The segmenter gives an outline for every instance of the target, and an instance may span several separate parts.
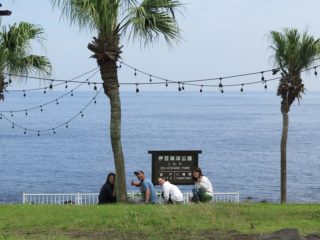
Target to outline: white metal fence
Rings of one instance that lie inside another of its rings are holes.
[[[23,193],[23,204],[63,204],[86,205],[94,205],[98,203],[98,193],[51,193],[53,194],[47,193]],[[212,202],[220,202],[239,203],[239,192],[214,192]],[[128,199],[132,202],[138,202],[141,198],[141,194],[138,192],[129,192],[128,195]],[[191,193],[184,193],[184,203],[188,205]],[[158,198],[160,203],[163,203],[161,196],[161,193],[158,193]]]
[[[88,205],[97,204],[98,200],[98,194],[96,193],[54,193],[50,194],[46,193],[39,193],[33,194],[27,193],[23,193],[23,204],[67,204],[84,205]]]
[[[239,203],[240,201],[240,196],[239,192],[216,192],[213,194],[213,198],[212,201],[215,202],[232,202]]]

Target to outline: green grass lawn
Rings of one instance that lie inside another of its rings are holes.
[[[0,205],[0,239],[212,239],[212,235],[222,236],[229,231],[234,230],[247,234],[272,232],[284,228],[297,228],[302,235],[313,233],[320,233],[320,204],[292,204],[284,205],[260,203],[249,204],[243,203],[241,204],[202,204],[180,205],[135,205],[123,204],[91,206],[57,205]]]

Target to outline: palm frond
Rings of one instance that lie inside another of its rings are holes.
[[[302,35],[301,35],[297,29],[284,29],[283,33],[272,31],[270,34],[271,44],[275,65],[281,69],[283,75],[279,82],[277,94],[282,97],[282,104],[286,105],[288,110],[296,98],[299,101],[302,97],[302,95],[305,91],[304,85],[300,75],[302,70],[310,67],[319,56],[320,52],[319,51],[320,47],[319,43],[319,39],[315,39],[313,36],[309,36],[306,30]]]
[[[319,40],[311,36],[308,35],[306,30],[301,36],[297,29],[284,29],[283,33],[273,31],[270,33],[271,43],[271,48],[274,54],[274,59],[276,67],[280,67],[283,72],[287,74],[290,72],[296,74],[304,68],[309,67],[319,55]]]
[[[76,24],[81,28],[79,29],[84,29],[88,27],[92,30],[97,30],[103,33],[109,33],[113,31],[116,27],[121,4],[130,4],[131,0],[110,0],[106,1],[98,0],[51,0],[53,7],[58,7],[62,9],[62,16],[69,20],[71,24]]]
[[[10,73],[14,74],[18,74],[27,75],[33,72],[39,75],[43,75],[46,76],[50,74],[51,70],[51,64],[48,58],[44,56],[30,55],[18,59],[9,66],[7,67],[10,69]]]
[[[30,50],[32,41],[33,40],[39,41],[40,45],[43,39],[42,34],[44,33],[43,29],[39,26],[24,22],[20,22],[22,23],[12,25],[8,27],[4,26],[0,34],[1,40],[1,48],[10,50],[10,54],[16,53],[20,53],[24,54]]]
[[[168,44],[168,45],[172,45],[172,43],[179,40],[180,36],[179,28],[175,16],[175,12],[180,11],[180,8],[183,6],[181,2],[176,0],[143,0],[141,4],[137,6],[130,9],[128,15],[124,19],[126,20],[121,28],[125,34],[128,29],[130,29],[129,38],[139,38],[145,42],[145,44],[151,43],[159,39],[162,35]]]
[[[0,67],[2,72],[6,70],[11,73],[17,73],[24,74],[29,71],[25,70],[31,67],[34,69],[47,75],[50,74],[51,66],[49,61],[45,56],[40,56],[30,55],[31,49],[32,40],[37,40],[41,45],[43,39],[42,34],[44,33],[43,29],[39,26],[24,22],[7,27],[5,25],[0,33]]]
[[[281,71],[286,73],[287,69],[286,71],[285,65],[286,67],[286,61],[281,57],[285,55],[285,50],[286,46],[285,41],[283,34],[280,33],[275,31],[272,31],[270,34],[271,44],[270,48],[272,49],[274,53],[273,56],[275,63],[275,65],[281,69]]]
[[[11,74],[19,74],[26,75],[31,72],[35,72],[40,75],[49,75],[51,72],[51,66],[50,62],[47,58],[43,56],[39,56],[30,54],[32,41],[35,40],[42,44],[43,36],[42,38],[43,30],[40,26],[24,22],[6,27],[5,25],[0,33],[0,100],[4,100],[4,91],[7,85],[5,81],[4,72]]]

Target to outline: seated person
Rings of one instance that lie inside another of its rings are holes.
[[[199,167],[194,169],[192,174],[195,182],[195,188],[191,191],[193,192],[193,196],[191,200],[193,202],[199,202],[197,201],[203,202],[207,202],[212,200],[213,194],[213,190],[212,185],[208,178],[202,174],[202,172],[200,168]]]
[[[99,203],[100,204],[114,203],[118,200],[116,199],[115,184],[115,174],[113,173],[109,173],[106,180],[105,184],[102,186],[98,197]]]
[[[174,204],[182,204],[183,202],[183,195],[177,186],[172,184],[168,181],[164,181],[166,180],[160,177],[161,178],[158,178],[158,183],[163,189],[162,196],[164,200],[165,203]]]
[[[138,187],[140,187],[140,191],[142,196],[142,202],[147,204],[149,203],[153,203],[153,204],[157,202],[157,197],[155,189],[151,181],[145,177],[144,173],[142,170],[138,170],[133,173],[138,177],[139,182],[132,181],[131,184],[132,185]]]

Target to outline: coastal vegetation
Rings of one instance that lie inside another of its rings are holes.
[[[0,100],[4,100],[4,92],[8,84],[12,81],[9,76],[10,74],[17,75],[21,75],[25,76],[32,72],[35,72],[39,74],[49,75],[51,71],[51,64],[48,58],[44,56],[35,55],[31,53],[31,46],[33,41],[37,41],[42,45],[44,31],[40,26],[25,22],[21,22],[11,25],[7,26],[3,26],[0,32]]]
[[[135,205],[123,204],[86,206],[64,205],[0,205],[0,239],[216,239],[222,239],[231,233],[241,235],[257,235],[274,231],[285,228],[297,228],[301,235],[314,234],[320,234],[320,204],[291,204],[283,205],[267,203],[242,203],[240,204],[202,204],[180,205]]]
[[[33,72],[45,75],[49,75],[51,71],[51,64],[48,58],[44,56],[35,55],[31,53],[31,46],[33,41],[37,41],[41,44],[43,40],[43,35],[44,31],[40,26],[25,22],[20,22],[20,23],[7,26],[3,26],[0,32],[0,100],[4,100],[4,92],[7,86],[12,79],[7,76],[11,74],[25,76]]]
[[[302,71],[305,71],[312,66],[317,59],[319,59],[320,51],[319,39],[316,39],[308,34],[307,30],[301,34],[297,29],[287,29],[282,32],[273,31],[270,33],[271,43],[271,48],[274,54],[273,56],[275,64],[281,71],[281,76],[278,87],[277,95],[281,97],[281,110],[283,121],[281,143],[281,203],[285,203],[287,200],[287,145],[289,122],[289,113],[292,103],[296,100],[300,100],[305,92],[304,84],[301,75]]]
[[[121,140],[121,104],[119,90],[119,84],[117,70],[117,63],[121,57],[122,47],[121,42],[123,42],[127,32],[129,32],[129,38],[139,39],[146,44],[153,43],[163,36],[168,44],[179,39],[179,30],[175,16],[176,11],[183,5],[177,0],[145,0],[141,1],[133,0],[128,1],[116,0],[112,1],[80,0],[68,1],[70,0],[51,0],[53,6],[62,8],[62,13],[72,24],[76,24],[82,29],[92,29],[96,34],[91,43],[88,44],[88,49],[93,53],[92,58],[96,59],[103,82],[103,88],[110,101],[110,109],[111,113],[110,122],[110,135],[116,173],[117,179],[116,183],[117,199],[122,202],[126,202],[126,184],[125,163]]]

